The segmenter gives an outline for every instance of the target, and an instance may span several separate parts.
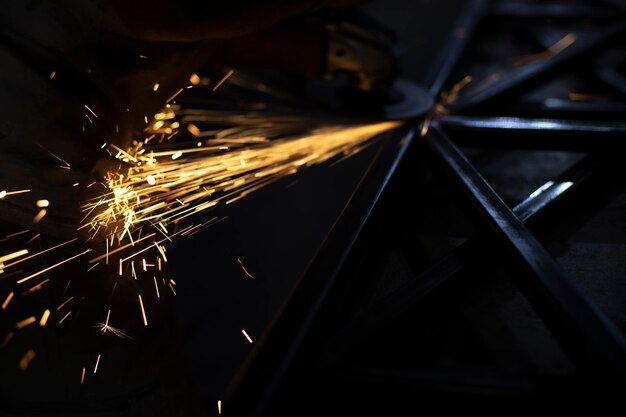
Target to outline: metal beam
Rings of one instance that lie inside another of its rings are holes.
[[[560,342],[565,351],[571,355],[581,370],[593,374],[613,378],[621,386],[626,385],[626,345],[624,337],[596,306],[588,300],[570,280],[559,265],[527,229],[522,222],[501,199],[439,126],[435,122],[424,139],[434,158],[439,162],[465,198],[470,203],[485,229],[506,251],[512,264],[518,265],[513,276],[519,287]]]

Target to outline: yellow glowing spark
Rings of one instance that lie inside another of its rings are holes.
[[[189,80],[193,85],[197,85],[199,84],[201,80],[199,76],[195,73],[190,76]]]
[[[57,267],[63,264],[79,257],[91,251],[91,249],[88,249],[80,253],[62,261],[56,264],[42,270],[17,281],[18,284],[21,284],[52,269]]]
[[[179,151],[177,152],[176,152],[171,156],[172,160],[175,160],[181,157],[183,154],[183,153]]]
[[[27,318],[22,320],[15,324],[17,329],[21,329],[35,322],[36,322],[36,320],[35,316],[31,316]]]
[[[33,218],[33,223],[37,223],[46,215],[47,211],[45,209],[41,209],[38,214]]]
[[[2,199],[7,195],[7,191],[6,190],[2,190],[1,192],[0,190],[0,199]]]
[[[140,294],[138,294],[138,297],[142,315],[144,324],[144,326],[148,326],[148,323],[142,300],[142,298]]]
[[[146,178],[146,182],[150,185],[155,185],[156,183],[156,181],[153,175],[148,175]]]
[[[187,130],[195,137],[199,137],[201,133],[200,129],[195,125],[191,123],[190,123],[186,125]]]
[[[61,310],[61,309],[74,299],[73,295],[72,297],[71,295],[69,298],[57,307],[57,311]]]
[[[1,310],[6,310],[10,302],[14,296],[14,292],[10,292],[4,301],[1,307],[3,309]]]
[[[212,90],[215,91],[226,81],[233,75],[234,71],[233,69],[230,69],[218,83],[214,86]]]
[[[222,404],[221,400],[218,400],[217,402],[218,414],[221,415],[222,413]]]
[[[50,248],[41,251],[12,263],[5,266],[5,269],[30,259],[59,248],[75,241],[79,238],[75,238],[70,240],[54,246]]]
[[[99,354],[96,361],[93,373],[96,374],[98,369],[99,363],[101,358],[101,354]]]
[[[245,330],[241,330],[241,331],[244,336],[248,341],[251,345],[253,342],[253,341]]]
[[[3,263],[8,261],[22,256],[28,254],[28,250],[24,249],[17,251],[7,255],[1,256],[0,257],[0,263]],[[5,268],[7,267],[9,266],[5,266]]]
[[[81,386],[83,384],[85,379],[86,369],[84,366],[82,369],[82,373],[80,381]]]
[[[183,91],[185,90],[182,88],[181,87],[178,91],[166,100],[166,103],[169,103],[171,101]]]
[[[19,365],[20,370],[22,371],[26,371],[29,365],[36,355],[34,351],[35,350],[29,349],[25,354],[20,360]]]
[[[49,206],[49,201],[47,200],[39,200],[36,202],[36,206],[40,208],[44,208]]]
[[[55,77],[57,72],[53,70],[53,72],[52,70],[49,76],[50,81],[51,80]]]
[[[153,86],[153,91],[155,91],[156,92],[159,88],[159,83],[155,83]]]
[[[20,294],[23,296],[28,295],[40,290],[44,285],[50,281],[50,279],[48,278],[25,291]]]
[[[174,289],[174,288],[170,282],[169,286],[172,292],[175,296],[177,295],[175,290]]]
[[[255,278],[245,267],[243,263],[240,258],[237,258],[238,261],[244,273],[250,278],[254,280]]]
[[[51,313],[49,309],[46,309],[43,314],[39,322],[40,326],[43,327],[45,326],[49,317]]]
[[[10,331],[5,337],[0,345],[0,348],[3,348],[7,346],[12,339],[14,335],[14,331]]]
[[[25,190],[8,191],[4,191],[4,196],[15,195],[25,193],[27,193],[31,191],[30,189],[23,189]]]

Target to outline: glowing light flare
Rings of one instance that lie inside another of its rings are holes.
[[[39,199],[36,203],[36,206],[40,208],[45,208],[49,206],[49,201],[44,199],[40,200]]]
[[[23,356],[20,360],[19,363],[19,367],[22,372],[26,371],[33,359],[35,358],[36,354],[34,350],[33,349],[29,349]]]
[[[51,313],[49,309],[46,309],[43,314],[39,322],[40,327],[44,327],[46,324]]]
[[[246,331],[242,329],[241,331],[243,335],[251,345],[253,343],[253,341]]]

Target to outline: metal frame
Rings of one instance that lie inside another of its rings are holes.
[[[467,241],[429,269],[346,325],[332,343],[339,350],[366,339],[449,282],[464,269],[481,262],[480,247],[499,244],[506,256],[501,260],[514,274],[515,281],[583,375],[594,376],[593,384],[608,392],[623,390],[626,385],[626,339],[604,315],[573,283],[525,225],[541,215],[549,215],[549,211],[571,195],[587,193],[590,180],[603,182],[602,168],[593,162],[598,153],[623,148],[626,125],[620,123],[475,116],[479,112],[488,112],[496,104],[565,71],[570,64],[597,54],[626,30],[626,21],[617,21],[596,35],[576,43],[553,57],[518,69],[487,87],[448,105],[451,115],[434,119],[423,141],[414,141],[412,130],[388,141],[373,163],[319,252],[271,327],[231,386],[224,404],[230,415],[253,416],[270,415],[273,406],[299,371],[311,366],[309,361],[329,332],[325,329],[337,308],[332,296],[357,266],[362,253],[373,253],[371,234],[375,232],[377,213],[394,198],[393,188],[414,147],[425,147],[458,192],[458,196],[472,208],[481,235]],[[591,156],[533,194],[511,211],[463,154],[458,145],[468,145],[483,147],[582,150],[592,152]],[[555,9],[490,9],[483,0],[472,2],[461,16],[428,79],[429,92],[436,97],[448,83],[475,29],[484,18],[496,16],[521,19],[540,18],[560,12]],[[348,370],[348,379],[363,376],[408,378],[402,370],[374,372],[375,364],[356,364]],[[427,371],[413,373],[409,376],[423,385],[447,378]],[[579,13],[565,12],[556,18],[575,19]],[[603,21],[610,19],[603,7],[595,17]],[[507,379],[496,377],[490,384],[506,383]],[[589,105],[581,105],[581,114],[589,114]],[[453,379],[444,381],[449,385],[463,383]],[[451,140],[446,131],[456,133]],[[623,16],[623,9],[612,18]],[[556,109],[567,113],[570,109]]]

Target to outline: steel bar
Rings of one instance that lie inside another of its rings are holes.
[[[528,230],[520,220],[500,198],[456,146],[436,123],[426,136],[425,140],[434,157],[442,166],[474,209],[486,229],[505,249],[510,258],[524,274],[513,274],[519,287],[565,349],[584,371],[614,377],[620,386],[626,383],[626,346],[623,335],[619,331],[594,304],[589,301],[572,283],[558,264]]]
[[[484,0],[474,0],[469,2],[465,9],[462,13],[455,24],[445,44],[441,49],[441,53],[432,67],[431,71],[427,76],[424,83],[427,86],[432,97],[437,97],[441,92],[462,54],[486,8],[487,2]]]
[[[626,115],[626,104],[618,102],[575,101],[559,98],[548,98],[542,101],[534,102],[528,101],[508,103],[504,115],[511,117],[560,119],[575,120],[599,121],[611,123],[616,120],[622,120],[625,113]],[[489,115],[502,115],[504,113],[493,108]]]
[[[381,154],[375,159],[352,196],[317,254],[263,338],[257,342],[253,353],[229,388],[224,403],[232,415],[259,416],[264,415],[281,386],[283,379],[298,356],[305,339],[309,336],[311,328],[334,285],[349,256],[353,254],[356,245],[385,192],[414,137],[414,130],[412,129],[406,134],[401,136],[401,140],[395,139],[388,140]]]
[[[475,146],[481,148],[548,149],[579,151],[626,149],[626,123],[614,122],[579,121],[556,119],[535,119],[508,117],[488,117],[450,115],[440,117],[438,121],[445,131],[451,134],[460,133],[454,136],[455,142],[461,146]]]
[[[409,311],[457,276],[471,268],[482,264],[487,260],[489,244],[480,235],[468,239],[419,275],[410,277],[408,281],[364,311],[338,333],[332,340],[333,348],[339,350],[349,350],[357,347],[366,340],[377,334],[395,320]],[[592,177],[592,170],[589,158],[584,158],[553,181],[548,181],[516,206],[513,211],[523,223],[529,222],[567,196],[587,182]]]
[[[454,103],[450,104],[447,108],[453,113],[459,113],[473,111],[478,108],[524,91],[548,79],[562,70],[572,66],[576,61],[585,59],[602,47],[622,35],[626,29],[626,21],[620,21],[584,39],[579,40],[561,52],[547,59],[534,63],[526,65],[518,69],[513,70],[508,74],[487,87],[468,95],[463,96]]]

